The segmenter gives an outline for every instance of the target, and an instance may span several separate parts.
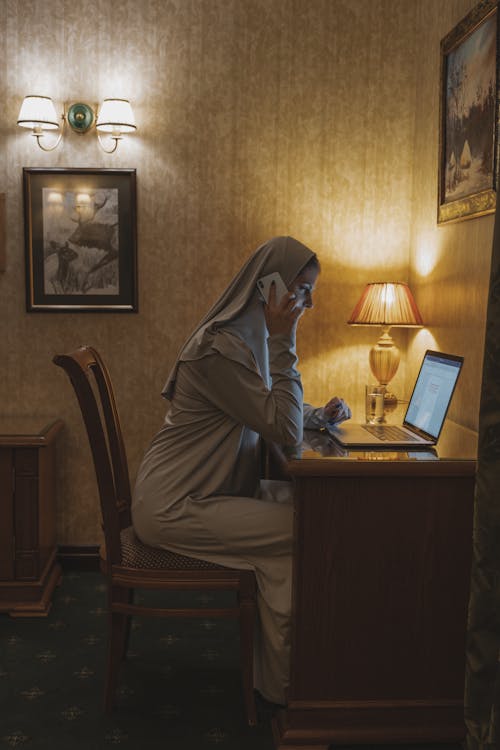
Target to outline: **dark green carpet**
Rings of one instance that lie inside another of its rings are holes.
[[[259,726],[252,728],[246,726],[243,714],[238,659],[238,626],[233,620],[174,620],[138,618],[133,623],[128,659],[123,664],[115,712],[110,717],[103,715],[102,702],[106,641],[105,587],[100,573],[65,573],[61,586],[56,590],[50,616],[42,619],[13,619],[5,615],[0,616],[0,747],[97,750],[119,745],[125,748],[146,748],[168,750],[190,750],[213,747],[248,750],[270,750],[273,746],[268,718],[262,715]],[[143,598],[157,599],[157,592],[145,592]],[[214,593],[214,600],[221,602],[225,594]],[[181,602],[183,594],[175,594],[175,601]],[[188,594],[199,599],[203,594]]]
[[[176,620],[136,618],[132,631],[128,659],[123,664],[115,711],[108,717],[103,714],[102,702],[106,641],[105,587],[100,573],[65,573],[60,587],[56,590],[50,615],[46,618],[16,619],[0,614],[0,748],[22,748],[28,750],[106,750],[119,745],[125,750],[202,750],[207,747],[222,750],[273,750],[269,710],[259,704],[259,726],[251,728],[245,725],[240,685],[237,624],[230,620]],[[208,601],[204,595],[178,593],[169,598],[179,604],[196,598],[201,605],[226,604],[228,595],[217,593]],[[425,750],[459,750],[457,745],[429,746]],[[158,592],[144,592],[143,600],[158,601]]]

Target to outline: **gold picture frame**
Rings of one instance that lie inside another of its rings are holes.
[[[438,193],[438,224],[462,221],[495,212],[498,180],[498,122],[499,118],[498,73],[498,0],[481,0],[441,41],[439,172]]]

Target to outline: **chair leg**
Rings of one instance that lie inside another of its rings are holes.
[[[132,616],[128,615],[126,618],[123,641],[122,659],[125,659],[127,654],[130,638],[131,627],[132,621]],[[129,588],[128,593],[127,600],[129,604],[133,604],[134,594],[134,590]]]
[[[241,665],[243,694],[247,723],[251,726],[256,725],[257,721],[254,690],[253,669],[254,631],[256,608],[255,598],[252,596],[246,596],[240,593],[240,657]]]
[[[109,611],[108,616],[108,653],[104,700],[106,713],[110,713],[113,707],[119,669],[121,662],[125,657],[127,650],[130,632],[131,616],[113,612],[112,607],[113,602],[122,602],[131,603],[133,598],[133,590],[116,587],[111,587],[108,604]]]
[[[124,636],[126,628],[126,616],[122,614],[110,613],[109,618],[108,649],[107,670],[105,684],[105,693],[104,700],[106,713],[110,713],[113,707],[119,669],[122,659],[123,652]]]

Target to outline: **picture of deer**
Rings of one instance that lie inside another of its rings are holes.
[[[50,203],[44,209],[45,263],[44,271],[45,291],[50,294],[119,294],[118,199],[118,191],[113,189],[77,193],[68,191],[64,195],[63,210],[52,216]]]
[[[70,248],[68,243],[61,245],[52,240],[50,244],[53,251],[49,256],[51,262],[48,267],[46,262],[46,278],[49,282],[50,292],[58,294],[65,294],[68,290],[70,270],[70,263],[78,257],[76,252]]]

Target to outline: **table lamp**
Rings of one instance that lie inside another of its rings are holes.
[[[392,393],[387,391],[387,386],[397,372],[400,360],[400,352],[389,332],[391,327],[422,327],[424,324],[413,296],[407,284],[402,282],[379,282],[367,284],[348,321],[349,325],[377,325],[382,327],[382,334],[374,347],[370,350],[369,357],[371,371],[381,386],[386,388],[384,403],[385,407],[394,408],[397,404],[397,397]]]

